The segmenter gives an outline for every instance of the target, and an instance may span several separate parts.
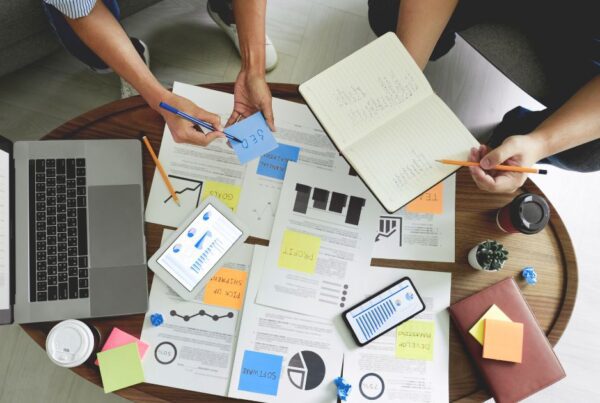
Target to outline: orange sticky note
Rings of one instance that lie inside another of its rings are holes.
[[[207,284],[205,288],[203,299],[203,303],[233,309],[240,310],[243,303],[247,279],[247,272],[241,270],[226,268],[220,268],[213,276]]]
[[[406,205],[406,211],[412,213],[443,214],[443,182],[440,182]]]
[[[523,335],[523,323],[503,321],[501,320],[486,319],[484,322],[484,331],[483,358],[521,363],[522,359]]]

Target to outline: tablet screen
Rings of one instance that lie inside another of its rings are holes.
[[[233,224],[212,205],[208,204],[191,223],[164,252],[157,261],[163,268],[184,286],[190,293],[204,277],[242,235],[242,231]]]

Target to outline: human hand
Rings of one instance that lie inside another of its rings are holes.
[[[274,118],[272,108],[272,95],[263,75],[259,74],[248,74],[245,70],[241,70],[236,80],[234,88],[234,108],[227,122],[226,126],[236,123],[240,119],[245,118],[258,111],[261,111],[270,129],[275,132]]]
[[[206,146],[218,138],[225,138],[225,134],[222,132],[223,128],[221,123],[220,116],[209,112],[199,107],[191,101],[185,98],[169,92],[164,98],[163,101],[172,106],[190,115],[203,120],[211,124],[217,130],[205,134],[200,131],[195,129],[195,124],[161,108],[158,111],[164,119],[176,143],[186,143],[203,146]]]
[[[542,158],[541,148],[537,139],[529,135],[514,135],[505,139],[501,145],[492,150],[483,144],[478,148],[472,148],[468,161],[480,162],[480,166],[469,167],[472,176],[474,181],[480,189],[495,193],[512,193],[522,186],[528,175],[524,173],[501,171],[490,169],[499,164],[530,167]]]

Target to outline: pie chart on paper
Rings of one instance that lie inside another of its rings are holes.
[[[317,354],[311,351],[306,351],[306,350],[295,354],[290,360],[288,364],[287,374],[290,381],[293,385],[299,389],[306,390],[311,390],[319,386],[325,377],[326,368],[323,359]]]

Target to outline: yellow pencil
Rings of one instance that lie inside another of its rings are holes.
[[[158,159],[151,145],[146,136],[143,136],[143,141],[160,173],[173,199],[178,206],[180,206],[179,198],[178,197],[165,171],[162,165]]]
[[[514,172],[528,173],[541,174],[547,174],[547,170],[534,168],[516,166],[504,165],[497,165],[491,169],[496,170]],[[480,162],[449,160],[444,159],[435,161],[445,164],[464,166],[480,166]]]

